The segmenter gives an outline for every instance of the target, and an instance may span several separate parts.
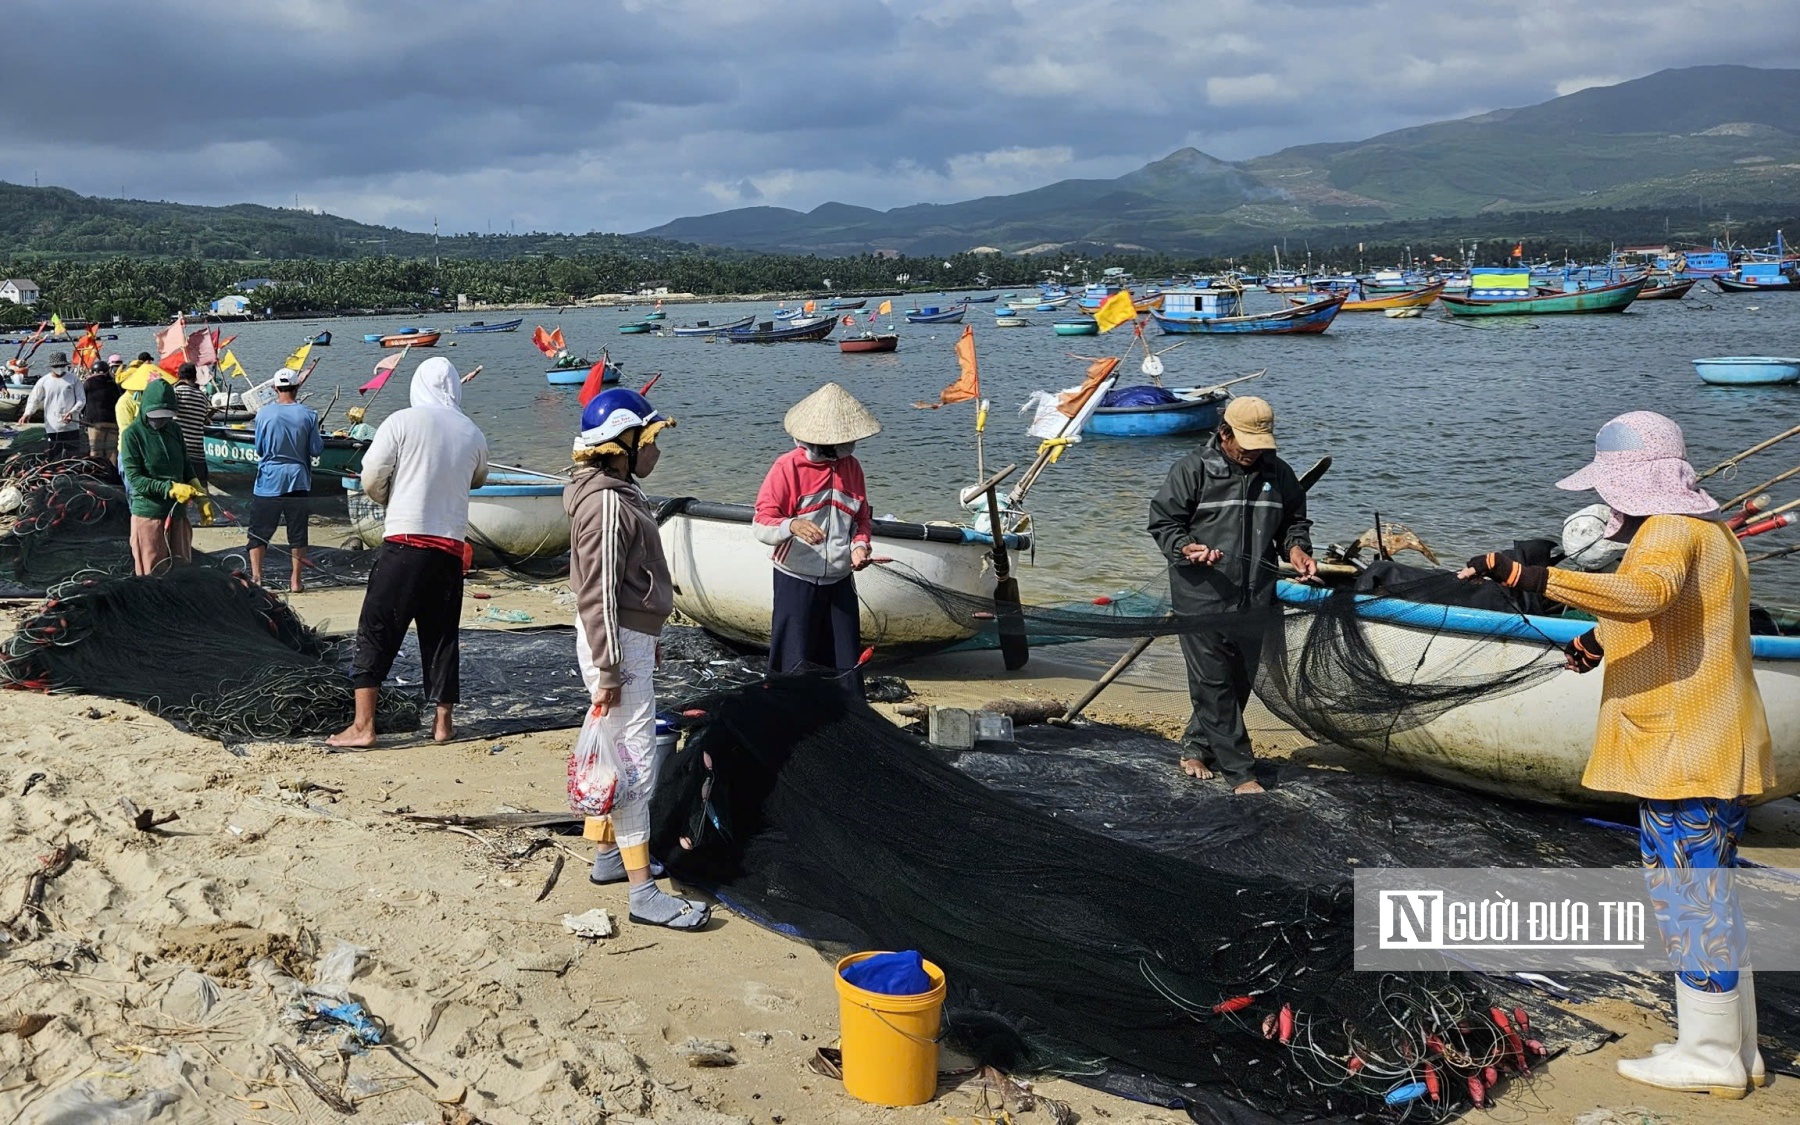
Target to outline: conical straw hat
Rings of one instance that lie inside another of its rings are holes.
[[[833,445],[863,440],[881,432],[881,426],[872,413],[852,395],[837,383],[829,382],[791,408],[784,417],[783,425],[787,432],[798,441],[821,445]]]

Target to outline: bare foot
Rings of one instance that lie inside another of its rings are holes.
[[[442,743],[452,740],[455,734],[451,708],[444,706],[439,706],[436,710],[432,728],[432,736],[434,741]]]
[[[342,748],[370,748],[376,745],[376,735],[372,727],[366,728],[360,727],[353,723],[350,727],[326,740],[327,745]]]
[[[1234,787],[1233,791],[1234,795],[1247,795],[1262,794],[1266,792],[1265,788],[1256,781],[1252,780],[1240,784]]]
[[[290,593],[296,594],[304,592],[304,586],[301,584],[290,584]]]
[[[1181,761],[1181,768],[1187,776],[1200,780],[1210,780],[1216,775],[1199,759],[1188,758]]]

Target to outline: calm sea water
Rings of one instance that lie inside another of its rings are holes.
[[[1563,517],[1589,500],[1552,487],[1591,457],[1593,433],[1610,417],[1631,409],[1661,410],[1684,425],[1692,459],[1700,469],[1800,421],[1800,388],[1716,389],[1699,384],[1689,361],[1696,356],[1800,352],[1800,295],[1722,296],[1697,290],[1686,301],[1644,303],[1621,315],[1463,321],[1344,315],[1320,338],[1197,338],[1164,356],[1166,385],[1210,385],[1263,367],[1268,374],[1243,388],[1274,404],[1282,455],[1300,471],[1329,453],[1335,466],[1311,494],[1317,543],[1348,542],[1381,517],[1409,525],[1448,562],[1528,536],[1558,536]],[[483,374],[466,389],[465,406],[489,435],[496,459],[548,471],[564,468],[579,416],[575,388],[550,388],[528,332],[533,324],[561,325],[572,349],[596,358],[606,347],[635,386],[660,371],[653,399],[679,420],[650,487],[658,492],[748,503],[771,459],[792,446],[779,425],[787,407],[828,379],[842,383],[878,414],[885,432],[858,447],[877,512],[915,520],[957,518],[956,490],[976,480],[972,406],[914,409],[957,377],[952,348],[961,326],[896,324],[901,349],[891,355],[843,355],[828,344],[730,345],[697,339],[617,334],[648,306],[633,311],[593,310],[531,314],[516,334],[444,336],[443,354],[464,371],[483,364]],[[1040,532],[1035,561],[1021,576],[1027,600],[1094,596],[1153,579],[1162,567],[1144,531],[1147,501],[1190,440],[1088,439],[1047,470],[1028,499]],[[1028,313],[1032,328],[994,329],[991,305],[972,307],[984,392],[993,402],[987,433],[987,465],[1028,464],[1036,448],[1017,409],[1034,389],[1055,390],[1079,383],[1087,358],[1123,352],[1129,330],[1091,338],[1053,336],[1054,313]],[[342,387],[337,419],[383,353],[361,335],[400,327],[402,320],[345,319],[243,325],[234,350],[260,379],[308,334],[328,327],[335,335],[312,386],[315,407]],[[1750,460],[1740,477],[1715,482],[1721,500],[1800,461],[1800,440]],[[1800,566],[1774,562],[1756,568],[1759,599],[1800,602]],[[668,325],[773,311],[771,305],[668,305]],[[407,404],[405,382],[398,377],[373,404],[371,422]],[[446,330],[470,317],[436,314],[403,322]],[[149,330],[135,330],[114,346],[123,352],[149,346]],[[1792,543],[1799,532],[1776,532],[1757,545]],[[1776,489],[1778,501],[1800,496],[1800,484]],[[1149,330],[1148,339],[1159,350],[1177,341]],[[1257,294],[1252,309],[1275,307],[1276,298]]]

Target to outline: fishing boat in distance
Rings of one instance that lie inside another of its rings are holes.
[[[1391,310],[1417,307],[1423,309],[1439,299],[1446,287],[1442,281],[1421,288],[1396,294],[1359,299],[1354,296],[1347,297],[1340,309],[1341,312],[1387,312]],[[1308,299],[1289,297],[1290,304],[1297,305],[1308,303]],[[1324,294],[1315,294],[1310,300],[1316,300]]]
[[[1419,723],[1405,723],[1372,735],[1370,743],[1355,747],[1383,763],[1446,783],[1505,798],[1579,807],[1609,800],[1607,795],[1582,787],[1581,776],[1591,753],[1601,709],[1600,677],[1552,673],[1517,691],[1481,696]],[[1388,673],[1399,682],[1431,683],[1454,677],[1469,682],[1507,675],[1540,660],[1555,668],[1565,660],[1559,648],[1593,626],[1591,621],[1425,604],[1383,597],[1357,599],[1358,623],[1368,651],[1389,664]],[[1777,785],[1756,800],[1770,800],[1800,792],[1800,637],[1752,636],[1753,672],[1766,708]],[[1288,676],[1305,653],[1289,650],[1282,630],[1276,629],[1263,653],[1265,675]],[[1305,606],[1332,596],[1331,592],[1283,580],[1278,587],[1281,602]]]
[[[1747,261],[1742,263],[1730,274],[1722,274],[1713,277],[1714,284],[1725,293],[1789,291],[1800,290],[1800,261],[1789,259],[1778,261]]]
[[[331,346],[332,334],[330,331],[322,331],[309,338],[306,342],[313,346],[318,347]]]
[[[1638,302],[1657,300],[1681,300],[1698,283],[1698,279],[1662,280],[1652,277],[1637,297]]]
[[[1421,306],[1411,306],[1409,307],[1392,308],[1385,311],[1384,316],[1391,319],[1414,318],[1421,318],[1426,309]]]
[[[824,307],[827,311],[848,311],[859,310],[865,307],[868,299],[845,299],[828,301]]]
[[[1144,385],[1111,390],[1091,415],[1083,432],[1090,435],[1116,437],[1166,437],[1214,429],[1218,426],[1223,406],[1232,396],[1222,388],[1172,388]]]
[[[1731,356],[1696,359],[1692,362],[1701,381],[1714,386],[1747,386],[1792,385],[1800,382],[1800,357],[1744,356]]]
[[[961,323],[967,311],[966,305],[959,304],[948,309],[932,306],[909,310],[904,313],[905,318],[909,323],[922,324],[949,323]]]
[[[1024,317],[1016,315],[997,315],[994,323],[996,328],[1010,328],[1029,327],[1032,322]]]
[[[1237,290],[1206,289],[1170,291],[1166,310],[1151,314],[1164,334],[1261,335],[1310,335],[1324,333],[1335,318],[1347,297],[1341,293],[1288,308],[1255,314],[1242,314],[1241,293]]]
[[[655,324],[645,321],[628,323],[619,325],[617,331],[621,334],[646,334],[655,330]]]
[[[594,363],[585,357],[569,356],[565,354],[545,373],[548,384],[558,386],[584,386]],[[602,376],[602,386],[617,384],[621,378],[621,371],[618,365],[603,355],[606,363]]]
[[[1468,295],[1461,296],[1444,293],[1439,298],[1448,313],[1454,316],[1542,315],[1622,312],[1634,301],[1648,281],[1647,275],[1612,284],[1569,292],[1535,294],[1529,284],[1527,270],[1476,271]],[[1483,279],[1508,274],[1502,286],[1482,286]],[[1512,275],[1527,274],[1527,283],[1520,287]]]
[[[960,303],[969,304],[978,304],[995,303],[998,299],[998,294],[989,294],[982,296],[966,296],[960,299]]]
[[[874,555],[893,559],[892,567],[912,580],[895,577],[888,566],[871,567],[857,576],[862,642],[889,653],[924,652],[943,648],[974,636],[976,627],[947,613],[929,591],[934,587],[981,599],[993,596],[992,539],[974,528],[951,524],[923,524],[877,519],[871,525]],[[676,608],[712,633],[739,643],[766,646],[769,640],[773,578],[768,548],[755,539],[752,529],[753,507],[686,499],[661,525],[661,539],[673,582]],[[1027,553],[1031,548],[1030,533],[1006,535],[1008,550]],[[653,507],[664,502],[652,497]]]
[[[436,346],[442,333],[436,331],[423,331],[415,330],[403,332],[381,337],[378,342],[382,348],[398,348],[402,347],[427,348]]]
[[[517,331],[521,326],[523,317],[513,320],[489,324],[482,321],[475,321],[468,325],[461,325],[453,327],[453,332],[457,334],[501,333]]]
[[[899,338],[897,334],[879,334],[872,332],[865,332],[859,335],[841,340],[837,344],[841,353],[883,353],[896,351]]]
[[[1054,334],[1060,336],[1090,336],[1098,334],[1098,323],[1093,317],[1083,317],[1056,321],[1053,326]]]
[[[763,343],[820,341],[826,339],[839,324],[835,316],[797,318],[779,326],[769,320],[722,333],[722,338],[732,343]]]
[[[366,343],[378,343],[387,335],[383,333],[370,333],[362,335],[362,340]]]
[[[754,323],[756,317],[752,314],[733,320],[715,324],[705,320],[699,320],[693,325],[678,326],[672,329],[672,334],[679,337],[696,337],[715,336],[734,330],[747,327]]]

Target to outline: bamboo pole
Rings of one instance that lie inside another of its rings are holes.
[[[1752,499],[1769,488],[1800,474],[1800,466],[1796,466],[1761,483],[1735,496],[1721,505],[1722,510],[1728,510],[1747,500]]]
[[[1745,459],[1790,438],[1800,434],[1800,426],[1796,426],[1784,432],[1755,445],[1699,474],[1697,479],[1704,480],[1726,469],[1734,466]]]

